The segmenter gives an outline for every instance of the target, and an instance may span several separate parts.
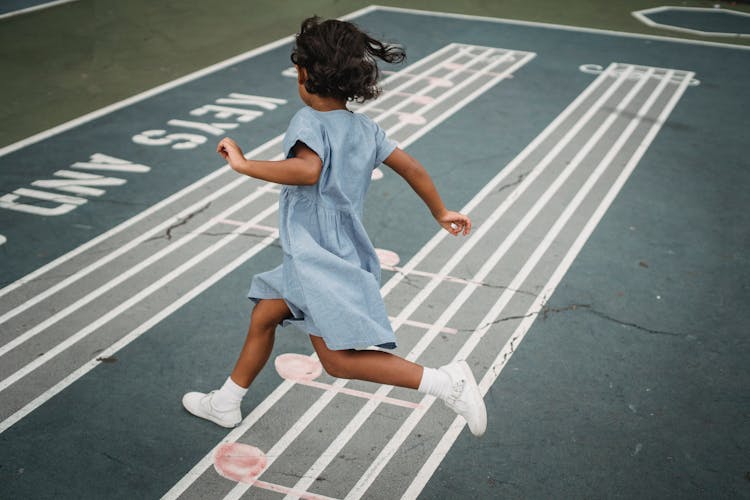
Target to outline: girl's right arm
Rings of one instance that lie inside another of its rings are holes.
[[[442,227],[454,235],[462,233],[467,236],[471,230],[471,223],[470,218],[457,212],[447,210],[430,176],[420,162],[404,151],[397,147],[383,162],[401,176],[420,197],[430,210],[433,216]]]
[[[297,142],[292,151],[295,156],[279,161],[247,160],[236,142],[229,138],[224,138],[218,144],[217,151],[229,164],[234,170],[242,174],[270,182],[289,185],[311,185],[317,183],[322,169],[322,162],[319,156],[302,142]]]

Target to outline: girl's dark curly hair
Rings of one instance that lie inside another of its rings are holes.
[[[389,63],[399,63],[405,59],[405,52],[401,47],[385,44],[369,36],[352,23],[335,20],[321,21],[319,17],[315,16],[304,20],[296,37],[296,43],[291,55],[292,63],[307,70],[306,91],[324,97],[331,97],[362,102],[377,97],[381,90],[377,85],[379,73],[375,57]]]

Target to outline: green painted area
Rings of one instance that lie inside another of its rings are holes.
[[[4,104],[0,110],[0,147],[7,145],[176,78],[296,32],[302,18],[312,14],[328,17],[341,16],[367,6],[368,2],[353,0],[322,0],[278,2],[270,0],[226,0],[219,4],[196,0],[175,0],[163,1],[135,0],[127,2],[80,0],[75,2],[6,19],[0,21],[0,72],[13,78],[0,78],[0,91]],[[382,5],[541,22],[712,41],[716,40],[647,27],[631,16],[630,12],[662,5],[661,0],[611,1],[582,0],[563,2],[552,0],[469,0],[464,2],[415,0],[411,1],[382,1]],[[711,7],[716,3],[712,1],[680,1],[681,6]],[[722,2],[725,7],[750,13],[750,6]],[[730,41],[750,46],[748,39]]]
[[[746,35],[750,35],[750,16],[736,14],[720,9],[714,9],[713,11],[693,10],[688,11],[672,9],[653,13],[647,15],[652,21],[659,24],[700,31],[708,33]]]

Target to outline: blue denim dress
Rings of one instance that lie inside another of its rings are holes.
[[[389,156],[397,146],[375,122],[365,115],[344,110],[321,112],[305,107],[296,113],[290,123],[283,142],[284,153],[289,157],[296,142],[301,142],[318,154],[323,164],[319,182],[309,186],[284,186],[281,191],[279,210],[279,229],[284,261],[278,268],[254,276],[248,295],[255,303],[261,299],[284,299],[294,316],[283,324],[293,324],[307,332],[323,338],[328,348],[335,350],[376,346],[395,349],[396,341],[380,292],[380,265],[373,246],[361,222],[364,200],[373,169]]]

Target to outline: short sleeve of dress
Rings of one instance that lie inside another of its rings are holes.
[[[385,132],[377,123],[373,122],[376,128],[375,142],[376,146],[376,161],[375,166],[381,164],[396,148],[398,144],[393,140],[387,137]]]
[[[325,133],[322,124],[310,113],[308,109],[304,108],[295,114],[290,123],[283,139],[283,150],[286,157],[289,158],[293,155],[292,150],[297,142],[302,142],[319,156],[324,164],[326,159]]]

